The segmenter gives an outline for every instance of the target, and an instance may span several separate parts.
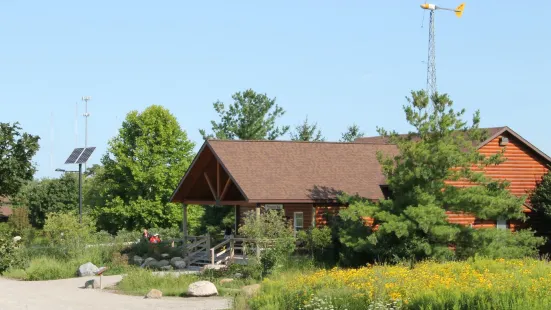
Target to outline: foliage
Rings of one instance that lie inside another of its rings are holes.
[[[28,181],[32,180],[36,169],[35,165],[32,161],[32,159],[39,149],[39,137],[21,131],[22,129],[17,122],[12,124],[8,123],[0,123],[0,196],[12,196],[18,193],[21,187]]]
[[[319,251],[322,252],[327,248],[332,245],[332,234],[331,229],[327,226],[320,228],[314,228],[306,230],[300,231],[297,234],[297,238],[299,241],[304,243],[304,245],[309,251],[311,256],[313,257],[315,252]]]
[[[227,226],[233,227],[235,222],[234,209],[233,207],[227,206],[206,205],[204,206],[197,206],[197,209],[200,209],[201,213],[200,221],[198,229],[196,229],[197,234],[201,234],[208,233],[211,235],[216,236],[221,234]],[[189,221],[191,208],[188,205],[188,223]],[[197,212],[198,210],[194,211]]]
[[[266,249],[260,253],[260,261],[255,262],[262,266],[262,275],[263,277],[271,273],[277,267],[284,263],[294,251],[296,246],[296,241],[292,227],[286,221],[280,212],[273,210],[269,210],[258,215],[253,211],[247,212],[244,218],[244,223],[240,229],[240,234],[246,237],[254,240],[254,247]],[[253,252],[250,256],[254,257]]]
[[[76,211],[78,208],[78,182],[77,177],[73,174],[67,173],[58,178],[52,179],[47,178],[39,180],[32,181],[28,183],[23,187],[18,195],[14,197],[14,205],[28,208],[30,221],[33,226],[39,228],[43,227],[45,220],[49,213]]]
[[[160,106],[154,105],[147,108],[141,113],[134,111],[128,113],[117,136],[109,141],[108,151],[102,158],[103,169],[97,168],[93,171],[95,184],[90,185],[89,200],[96,203],[95,213],[98,217],[98,227],[113,233],[120,229],[136,230],[152,226],[167,227],[174,227],[181,223],[182,212],[180,206],[168,203],[171,195],[192,161],[194,144],[188,138],[186,132],[182,130],[175,117],[166,109]]]
[[[291,132],[291,140],[294,141],[325,141],[325,140],[317,126],[317,123],[311,124],[308,121],[307,116],[303,123],[295,127],[295,132]]]
[[[532,205],[536,212],[542,213],[546,215],[547,217],[551,217],[551,171],[548,171],[542,178],[538,183],[536,187],[530,194],[530,201]]]
[[[19,235],[25,235],[27,231],[31,229],[32,227],[29,220],[29,213],[27,208],[17,207],[19,208],[13,208],[13,212],[8,221],[9,225],[12,227],[14,234]]]
[[[454,254],[449,248],[449,244],[454,244],[462,233],[474,233],[474,230],[461,231],[461,226],[449,222],[445,211],[460,212],[472,214],[481,219],[525,219],[521,208],[526,197],[516,197],[507,190],[508,183],[490,179],[479,168],[503,162],[502,153],[488,156],[479,153],[476,145],[485,139],[486,132],[479,128],[480,117],[478,111],[474,114],[471,126],[462,120],[465,110],[457,112],[452,108],[453,103],[447,95],[434,94],[429,107],[429,99],[424,91],[412,92],[412,98],[408,98],[409,104],[403,108],[408,122],[416,131],[404,136],[379,128],[380,135],[389,139],[398,149],[398,155],[392,157],[387,154],[379,153],[379,160],[393,198],[374,203],[363,200],[357,200],[347,209],[341,212],[341,216],[345,222],[341,231],[341,242],[348,248],[354,251],[371,255],[368,259],[395,260],[407,259],[417,260],[429,257],[444,259],[452,258]],[[471,183],[466,187],[455,187],[449,181],[462,181]],[[366,218],[376,219],[373,226],[363,227]]]
[[[354,124],[347,128],[347,131],[343,133],[340,142],[352,142],[358,138],[362,138],[365,134],[360,129],[358,125]]]
[[[211,121],[213,134],[207,134],[205,130],[201,129],[200,132],[204,139],[212,138],[221,139],[260,140],[274,140],[288,132],[290,126],[284,126],[280,127],[276,125],[277,119],[284,115],[285,111],[277,104],[275,98],[270,98],[265,94],[257,93],[251,89],[248,89],[243,92],[238,92],[232,95],[233,102],[226,111],[224,103],[218,101],[213,104],[214,109],[219,114],[220,122]]]
[[[477,256],[481,256],[491,258],[507,258],[505,259],[521,258],[527,256],[537,256],[539,251],[538,248],[544,244],[544,239],[540,237],[534,237],[532,232],[528,230],[519,231],[514,233],[509,230],[493,229],[480,229],[464,228],[463,232],[459,236],[457,241],[456,256],[461,259]]]
[[[18,247],[16,243],[10,235],[0,234],[0,274],[2,274],[11,267],[19,265],[21,262],[21,258]]]
[[[323,304],[324,309],[392,309],[442,309],[549,309],[551,305],[551,298],[548,292],[551,288],[551,280],[548,276],[551,272],[550,262],[532,259],[514,260],[499,260],[481,259],[475,261],[438,263],[429,261],[420,263],[411,268],[407,266],[370,266],[357,269],[335,269],[277,275],[272,279],[265,279],[260,294],[249,300],[250,309],[318,309],[311,306]]]

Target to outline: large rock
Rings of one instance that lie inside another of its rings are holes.
[[[234,279],[228,278],[224,278],[226,279],[221,279],[220,282],[221,285],[228,283],[230,283],[234,281]]]
[[[168,259],[170,256],[170,254],[164,253],[165,254],[161,254],[161,257],[164,259]]]
[[[227,266],[225,265],[211,264],[207,264],[202,267],[202,271],[209,270],[223,270],[227,269]]]
[[[155,263],[154,267],[158,269],[161,269],[165,267],[170,266],[170,262],[166,260],[162,260]]]
[[[93,279],[85,282],[85,284],[84,288],[87,289],[98,289],[100,288],[100,284],[97,280]]]
[[[169,265],[165,266],[159,267],[159,270],[164,271],[169,271],[173,270],[173,267]]]
[[[189,285],[187,293],[188,296],[197,297],[206,297],[219,295],[215,285],[212,283],[208,281],[198,281],[200,282],[196,282]]]
[[[147,293],[145,297],[145,298],[150,299],[161,299],[162,297],[162,292],[158,290],[154,289],[153,289]]]
[[[142,264],[141,267],[146,268],[152,268],[158,263],[156,259],[149,257],[150,258],[146,258]]]
[[[133,259],[132,263],[138,266],[141,266],[143,264],[144,260],[143,258],[137,255],[136,254],[133,258]]]
[[[260,284],[253,284],[255,285],[251,285],[242,287],[242,290],[244,294],[248,297],[252,297],[260,290],[261,286]]]
[[[186,263],[184,259],[180,257],[175,257],[170,260],[170,265],[175,268],[173,269],[181,270],[186,268]]]
[[[90,262],[87,263],[82,265],[78,268],[77,275],[80,277],[94,276],[99,270],[97,266],[96,266]]]

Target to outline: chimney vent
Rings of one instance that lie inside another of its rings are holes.
[[[506,146],[508,144],[509,140],[507,137],[502,137],[504,136],[500,137],[499,144],[501,146]]]

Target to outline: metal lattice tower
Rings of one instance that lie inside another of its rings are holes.
[[[435,51],[435,32],[434,21],[435,11],[431,9],[430,13],[429,36],[428,50],[427,73],[427,93],[430,99],[437,90],[436,75],[436,64],[435,60],[436,56]]]
[[[428,56],[427,67],[427,95],[431,98],[433,94],[437,92],[436,71],[435,31],[435,14],[436,10],[442,10],[453,11],[458,18],[462,16],[465,4],[463,3],[454,9],[439,7],[434,4],[425,3],[420,6],[424,9],[430,11],[429,32]]]

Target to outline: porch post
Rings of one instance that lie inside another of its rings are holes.
[[[183,204],[183,219],[182,223],[183,233],[183,254],[182,252],[184,259],[187,255],[188,236],[187,217],[187,204]]]
[[[260,257],[260,245],[257,239],[256,242],[256,255],[259,260]],[[256,204],[256,209],[255,207],[256,215],[256,219],[259,220],[260,216],[260,204]]]

